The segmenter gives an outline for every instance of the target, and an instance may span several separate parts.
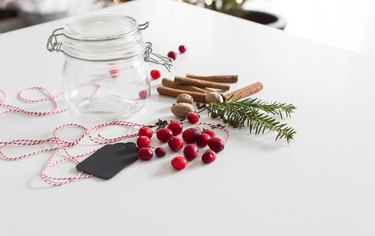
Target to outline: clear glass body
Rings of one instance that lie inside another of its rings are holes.
[[[135,20],[129,17],[118,15],[104,15],[100,16],[87,17],[64,26],[61,46],[61,50],[66,56],[63,72],[63,89],[65,98],[69,105],[72,112],[82,118],[88,120],[109,120],[125,118],[132,115],[141,108],[142,108],[150,94],[150,82],[148,78],[148,66],[145,60],[145,44],[143,40],[142,35]]]
[[[125,118],[130,116],[144,106],[146,100],[150,93],[150,82],[147,74],[148,70],[147,64],[144,60],[142,53],[137,56],[129,59],[106,62],[94,62],[79,60],[73,58],[67,57],[64,65],[63,74],[63,89],[65,98],[69,105],[72,112],[82,118],[88,120],[108,120]]]

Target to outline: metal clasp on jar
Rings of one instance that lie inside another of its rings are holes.
[[[148,28],[149,24],[148,20],[147,22],[143,23],[144,24],[139,24],[138,26],[138,30],[144,30]]]
[[[58,41],[58,37],[65,35],[62,33],[63,29],[64,28],[57,28],[59,29],[55,29],[49,37],[46,46],[48,51],[53,52],[58,52],[62,51],[61,48],[62,43]]]
[[[145,51],[145,56],[144,60],[147,62],[152,62],[150,63],[158,64],[164,66],[170,73],[172,66],[173,68],[173,59],[163,56],[159,54],[155,53],[152,52],[152,43],[150,42],[146,42]]]

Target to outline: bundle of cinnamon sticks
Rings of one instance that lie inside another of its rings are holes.
[[[176,97],[181,94],[188,94],[192,96],[195,102],[206,103],[205,96],[206,98],[207,93],[214,92],[219,92],[222,96],[224,100],[231,98],[231,100],[237,100],[251,95],[259,91],[263,88],[263,85],[259,82],[254,83],[237,90],[230,92],[224,94],[223,92],[231,90],[228,83],[236,83],[238,80],[238,75],[221,75],[203,76],[188,74],[186,74],[186,77],[175,77],[173,81],[166,78],[162,79],[162,86],[157,88],[158,93],[161,95]]]

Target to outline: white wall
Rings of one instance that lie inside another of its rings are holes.
[[[364,54],[375,55],[375,0],[249,0],[245,5],[246,8],[250,8],[265,9],[282,15],[287,18],[288,24],[285,31],[289,33],[317,41]]]

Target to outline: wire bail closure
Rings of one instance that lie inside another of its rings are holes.
[[[149,22],[148,21],[142,24],[139,24],[138,26],[138,30],[144,30],[148,28],[149,26]]]
[[[64,28],[57,28],[59,29],[55,29],[49,37],[46,46],[48,51],[53,52],[58,52],[62,51],[61,49],[62,43],[58,41],[58,37],[65,35],[62,33],[63,29]]]
[[[152,43],[150,42],[146,42],[145,52],[145,56],[144,60],[147,62],[149,62],[164,66],[170,73],[172,66],[173,68],[173,59],[163,56],[159,54],[155,53],[152,52]]]

